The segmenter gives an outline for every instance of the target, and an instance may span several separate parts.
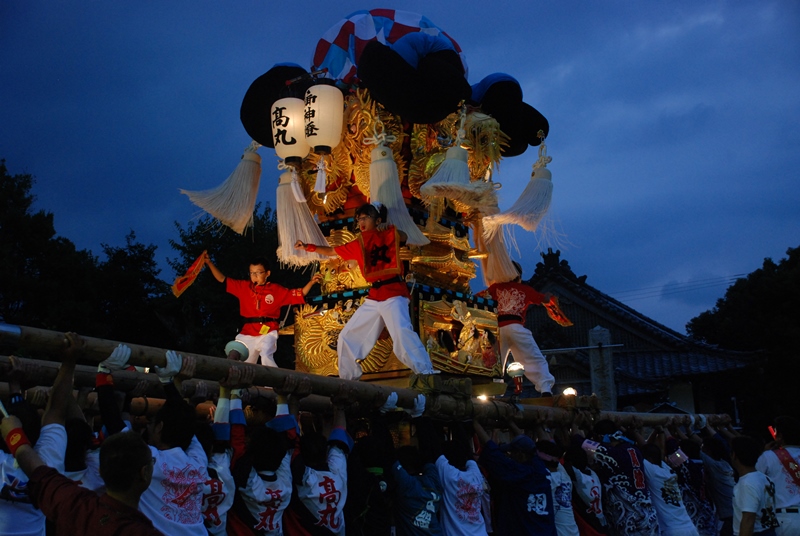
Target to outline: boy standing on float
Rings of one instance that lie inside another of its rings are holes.
[[[509,353],[513,354],[514,360],[524,366],[524,374],[534,385],[536,390],[544,396],[550,396],[555,380],[549,370],[548,363],[535,341],[531,332],[524,325],[527,311],[530,306],[544,304],[550,301],[550,295],[540,293],[529,286],[521,283],[522,267],[514,261],[519,276],[512,281],[492,284],[478,295],[488,296],[497,302],[497,313],[503,369],[504,371]]]
[[[235,339],[243,343],[249,350],[249,356],[242,356],[247,363],[257,363],[260,355],[262,366],[277,367],[273,355],[277,348],[280,311],[284,305],[303,304],[308,293],[313,285],[321,280],[321,274],[315,274],[303,288],[287,289],[280,285],[266,281],[271,274],[269,262],[263,258],[256,258],[249,265],[250,281],[227,278],[212,262],[209,255],[205,251],[204,261],[218,282],[226,284],[226,291],[238,298],[240,306],[240,314],[243,318],[244,325]]]
[[[358,380],[362,374],[360,363],[373,348],[385,326],[393,342],[393,351],[399,360],[417,374],[435,374],[428,354],[419,337],[412,327],[409,312],[409,294],[403,275],[404,268],[398,254],[401,243],[406,241],[405,233],[385,223],[387,208],[379,203],[363,205],[354,213],[361,235],[349,243],[334,247],[308,244],[298,241],[295,248],[328,256],[357,261],[366,280],[372,284],[367,298],[349,320],[339,335],[337,347],[339,359],[339,374],[341,378]]]

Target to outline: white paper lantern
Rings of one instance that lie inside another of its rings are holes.
[[[343,124],[344,106],[344,100],[342,92],[335,86],[325,81],[321,81],[306,90],[305,99],[304,117],[305,123],[305,140],[315,153],[324,155],[330,154],[331,150],[340,143]]]
[[[277,100],[272,106],[271,115],[272,130],[275,148],[278,157],[283,159],[289,165],[298,165],[308,155],[310,148],[305,138],[305,126],[303,118],[304,110],[304,100],[296,97],[288,97]]]

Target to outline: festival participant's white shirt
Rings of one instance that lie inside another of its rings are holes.
[[[327,459],[329,471],[319,471],[305,466],[302,482],[296,485],[298,496],[305,507],[317,520],[316,524],[325,527],[335,534],[345,534],[345,525],[343,511],[347,495],[347,460],[343,451],[338,446],[329,446]]]
[[[206,454],[194,436],[190,445],[185,451],[177,447],[166,450],[159,450],[151,446],[151,452],[155,460],[152,480],[149,487],[141,496],[139,510],[151,520],[155,528],[168,535],[193,535],[204,536],[208,533],[205,528],[202,512],[202,498],[204,484],[208,479]]]
[[[86,468],[79,471],[65,471],[63,474],[70,479],[78,483],[82,487],[94,491],[99,495],[105,493],[105,484],[102,479],[99,472],[99,449],[95,449],[87,452],[85,458]]]
[[[800,490],[792,478],[784,468],[776,453],[772,451],[765,451],[759,458],[756,464],[756,469],[769,477],[775,484],[775,508],[800,507]],[[800,447],[790,446],[785,448],[796,462],[800,465]]]
[[[203,484],[202,505],[202,512],[205,526],[209,534],[216,536],[222,536],[226,535],[227,514],[233,504],[235,488],[233,477],[230,470],[230,462],[232,454],[232,448],[226,452],[220,453],[214,453],[208,461],[208,469],[209,479]],[[212,472],[216,475],[212,477]]]
[[[777,526],[778,522],[774,513],[775,491],[775,485],[767,476],[757,470],[740,477],[734,488],[733,495],[733,534],[738,536],[743,512],[755,512],[754,534]]]
[[[481,498],[483,494],[483,476],[475,461],[469,460],[466,466],[466,471],[461,471],[451,465],[443,454],[436,461],[436,466],[443,489],[443,500],[441,509],[442,519],[442,526],[444,534],[456,534],[466,536],[486,536],[487,532],[481,510]]]
[[[597,474],[592,469],[587,468],[589,475],[576,468],[573,471],[575,478],[573,484],[575,491],[588,507],[592,515],[596,517],[601,524],[605,526],[606,522],[602,507],[602,484]]]
[[[556,471],[550,471],[550,480],[555,512],[555,523],[558,536],[579,536],[579,530],[574,515],[572,504],[572,481],[565,469],[560,463]]]
[[[246,487],[239,489],[240,496],[249,511],[258,524],[251,528],[260,534],[278,536],[283,535],[283,513],[289,503],[292,493],[291,452],[288,452],[275,472],[267,471],[258,472],[251,468]]]
[[[658,466],[644,459],[645,476],[651,493],[651,499],[656,510],[661,536],[697,536],[698,532],[686,510],[682,500],[682,494],[677,481],[677,475],[662,462]]]
[[[14,457],[7,453],[0,451],[0,477],[2,477],[2,487],[0,491],[0,533],[4,536],[12,536],[45,535],[45,518],[39,509],[33,507],[27,494],[28,478],[20,468]],[[33,448],[46,464],[63,473],[64,469],[64,461],[67,439],[66,432],[63,426],[59,424],[49,424],[41,428],[40,436]]]
[[[775,485],[775,509],[800,508],[800,490],[783,466],[774,451],[765,451],[759,458],[756,464],[756,469],[769,477]],[[800,535],[800,513],[791,513],[781,512],[777,514],[781,526],[775,530],[779,536]],[[800,464],[800,447],[790,446],[785,448],[793,458],[796,463]]]

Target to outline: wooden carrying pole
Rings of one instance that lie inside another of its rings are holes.
[[[325,411],[331,406],[326,398],[346,392],[364,408],[380,406],[392,391],[398,393],[398,407],[412,408],[417,391],[371,383],[302,373],[284,369],[231,361],[224,358],[183,353],[196,359],[195,378],[212,382],[226,377],[232,363],[245,367],[254,367],[254,385],[266,387],[282,387],[287,379],[307,380],[314,395],[303,400],[300,408],[310,411]],[[427,393],[426,415],[444,419],[513,420],[523,426],[538,422],[567,422],[574,410],[548,406],[511,404],[504,400],[480,400],[463,395],[443,393]],[[57,360],[68,347],[66,335],[61,332],[0,323],[0,344],[40,360]],[[79,361],[95,365],[107,358],[120,342],[90,337],[81,337],[84,347]],[[686,415],[615,412],[600,411],[594,419],[612,418],[624,425],[636,417],[646,426],[665,425],[674,417],[682,417]],[[165,349],[126,343],[131,349],[130,364],[141,367],[166,366]],[[131,390],[143,379],[148,382],[148,396],[161,396],[160,383],[154,375],[123,371],[114,372],[115,384],[123,390]],[[93,387],[95,368],[78,366],[75,379],[79,386]],[[55,379],[58,363],[43,364],[42,380],[49,384]],[[193,392],[197,381],[187,380],[187,394]],[[258,389],[258,395],[272,397],[274,393],[265,389]],[[0,371],[7,361],[0,356]],[[209,388],[216,390],[216,383]]]

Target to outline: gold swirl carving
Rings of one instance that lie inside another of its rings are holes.
[[[370,174],[371,152],[375,145],[365,145],[364,138],[376,136],[376,130],[396,136],[396,140],[390,144],[398,170],[400,181],[407,174],[406,163],[400,155],[405,135],[403,131],[401,122],[397,116],[386,111],[382,106],[372,99],[367,89],[360,88],[349,98],[345,117],[345,121],[348,127],[341,145],[345,147],[352,160],[353,179],[358,188],[366,197],[370,197]]]
[[[363,299],[356,302],[352,300],[337,303],[334,308],[326,310],[318,310],[317,307],[306,304],[296,313],[295,331],[296,367],[298,371],[331,376],[338,375],[338,357],[336,349],[339,335],[344,326],[363,302]],[[377,341],[374,347],[360,363],[363,373],[382,372],[388,365],[393,369],[402,368],[392,351],[392,341],[389,337]]]

